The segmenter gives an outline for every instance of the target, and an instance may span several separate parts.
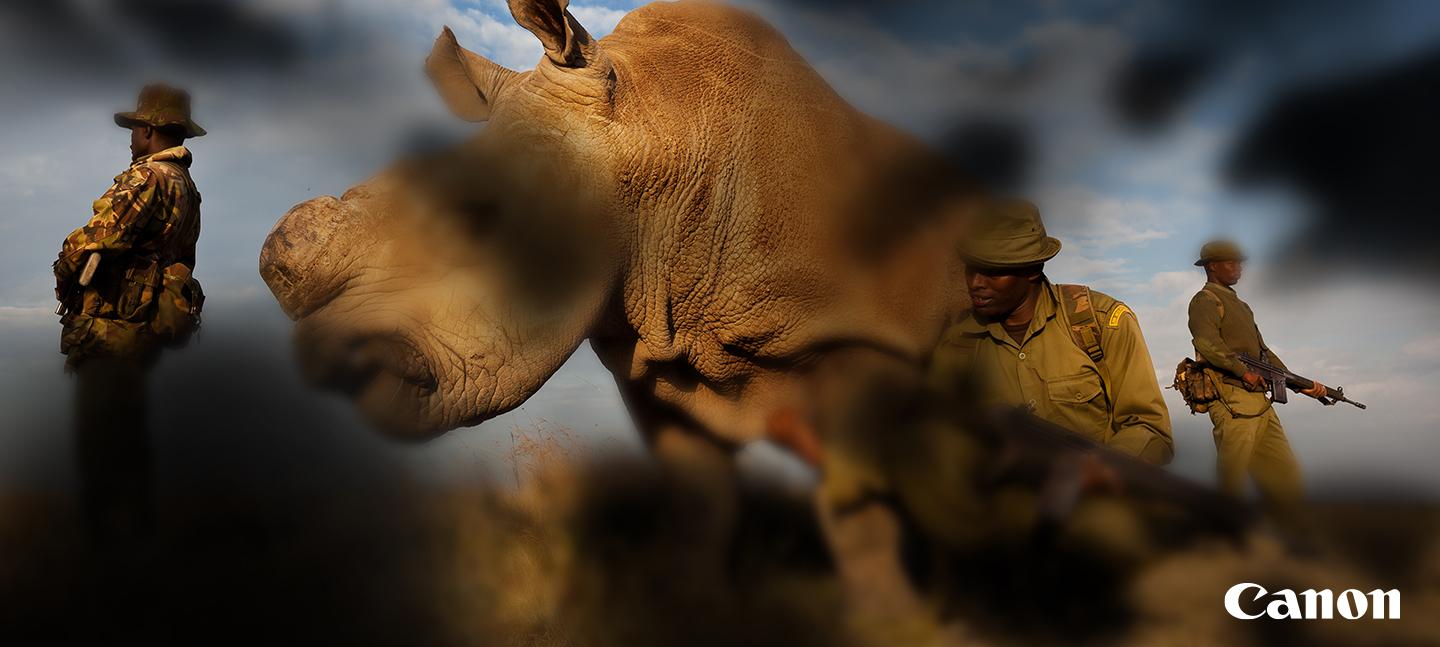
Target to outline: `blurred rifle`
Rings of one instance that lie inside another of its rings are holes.
[[[1269,385],[1272,402],[1279,404],[1288,402],[1288,394],[1286,388],[1301,391],[1313,388],[1314,381],[1264,361],[1240,353],[1236,356],[1248,368],[1263,377]],[[1327,395],[1323,398],[1318,398],[1323,405],[1332,406],[1336,401],[1348,403],[1363,410],[1367,408],[1364,404],[1348,399],[1345,395],[1342,387],[1332,387],[1326,386]]]
[[[63,317],[72,311],[77,311],[81,309],[84,289],[90,285],[99,266],[100,252],[91,252],[87,258],[78,279],[70,284],[66,292],[62,297],[55,313]]]
[[[983,412],[980,428],[989,429],[1011,456],[1003,470],[1009,476],[1025,479],[1037,478],[1046,483],[1043,494],[1047,516],[1063,518],[1089,487],[1095,471],[1107,472],[1118,494],[1146,507],[1169,506],[1185,511],[1201,526],[1240,540],[1254,521],[1254,512],[1250,507],[1224,494],[1168,472],[1164,469],[1096,443],[1063,427],[1033,415],[1024,407],[1003,407]]]

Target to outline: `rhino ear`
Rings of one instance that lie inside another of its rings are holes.
[[[500,91],[517,73],[460,46],[449,26],[443,28],[424,64],[427,74],[448,106],[457,116],[468,121],[483,121],[489,118],[493,102]]]
[[[568,11],[569,0],[507,0],[510,11],[518,24],[534,34],[542,43],[547,57],[557,65],[569,67],[582,67],[588,62],[592,41],[588,33]]]

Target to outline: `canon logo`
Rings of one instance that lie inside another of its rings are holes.
[[[1368,609],[1374,619],[1400,619],[1400,592],[1394,588],[1388,591],[1372,590],[1367,594],[1355,589],[1348,589],[1336,594],[1329,590],[1307,590],[1297,594],[1288,588],[1271,593],[1256,583],[1242,583],[1229,588],[1224,599],[1225,609],[1232,617],[1249,620],[1267,616],[1273,619],[1333,619],[1337,617],[1353,620],[1365,617]],[[1268,604],[1261,601],[1270,597]]]

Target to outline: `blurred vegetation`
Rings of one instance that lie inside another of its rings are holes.
[[[159,502],[159,522],[149,546],[126,556],[89,548],[68,500],[54,493],[10,491],[0,497],[0,644],[87,644],[132,633],[156,644],[353,644],[579,646],[600,645],[723,645],[1078,644],[1037,625],[1019,632],[1013,623],[953,616],[934,626],[867,626],[853,622],[807,502],[773,492],[746,491],[739,532],[726,565],[697,564],[689,550],[697,511],[645,458],[599,460],[585,456],[569,432],[553,429],[517,442],[512,458],[517,487],[436,492],[409,485],[369,492],[266,501],[233,493],[191,492]],[[1323,561],[1292,558],[1276,543],[1259,538],[1241,550],[1213,544],[1185,550],[1155,563],[1129,585],[1125,630],[1089,638],[1089,644],[1158,645],[1257,645],[1290,644],[1379,645],[1440,643],[1435,611],[1440,609],[1440,507],[1331,506],[1317,511],[1334,554]],[[1225,615],[1221,601],[1227,587],[1248,580],[1272,588],[1401,588],[1404,621],[1238,622]],[[1036,619],[1025,611],[974,602],[999,595],[1017,605],[1042,588],[1084,596],[1088,581],[1005,580],[1008,561],[994,561],[971,586],[947,587],[973,597],[955,608]]]

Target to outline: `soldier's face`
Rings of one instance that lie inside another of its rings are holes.
[[[1210,264],[1211,272],[1219,283],[1228,286],[1233,286],[1239,282],[1243,273],[1243,262],[1231,260],[1214,262]]]
[[[130,151],[132,155],[132,160],[137,159],[145,155],[149,148],[150,132],[150,128],[137,126],[131,128],[131,132]]]
[[[966,269],[967,286],[974,314],[987,319],[998,319],[1008,316],[1023,304],[1030,294],[1031,288],[1039,279],[1040,274],[1038,270],[1020,270],[1010,269],[1002,270],[972,267]]]

